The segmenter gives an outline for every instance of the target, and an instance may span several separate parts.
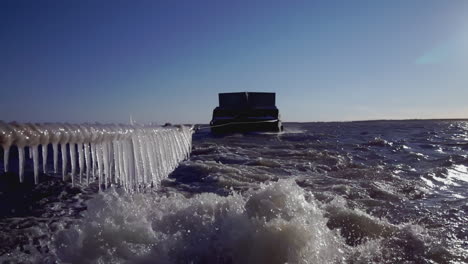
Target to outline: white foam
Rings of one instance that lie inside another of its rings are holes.
[[[345,246],[342,238],[326,226],[326,220],[314,200],[305,200],[305,191],[295,184],[292,179],[261,186],[259,190],[242,195],[236,194],[225,197],[207,193],[188,198],[178,194],[167,197],[144,194],[126,194],[117,189],[112,188],[89,201],[89,206],[81,223],[58,233],[55,237],[53,251],[62,262],[79,263],[260,263],[338,263],[343,260]]]

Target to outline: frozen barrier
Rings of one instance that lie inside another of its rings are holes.
[[[128,191],[136,190],[141,187],[157,185],[175,169],[179,162],[187,158],[191,150],[193,129],[185,126],[170,127],[108,124],[79,124],[81,125],[54,123],[37,124],[27,123],[21,124],[16,122],[6,123],[0,121],[0,144],[4,151],[4,171],[8,172],[10,146],[17,145],[19,157],[19,179],[22,183],[24,179],[25,147],[29,148],[30,155],[33,160],[34,174],[34,182],[38,183],[40,161],[39,154],[39,144],[42,154],[42,172],[47,173],[48,144],[52,144],[53,156],[53,169],[57,174],[59,147],[60,147],[63,180],[70,173],[72,183],[73,185],[76,177],[81,183],[84,179],[87,184],[97,179],[100,187],[114,183],[122,185]],[[68,158],[70,158],[70,166],[68,171]]]

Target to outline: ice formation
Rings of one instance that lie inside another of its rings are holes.
[[[150,185],[154,186],[159,184],[162,179],[175,169],[179,162],[188,157],[191,150],[191,137],[193,130],[185,126],[169,127],[133,125],[99,124],[82,124],[78,125],[54,123],[36,124],[28,123],[22,124],[14,122],[6,123],[0,121],[0,144],[4,151],[4,169],[7,173],[9,166],[9,154],[11,146],[17,145],[19,157],[19,178],[22,183],[24,179],[25,147],[28,147],[33,160],[34,174],[35,183],[38,184],[39,166],[39,144],[42,155],[42,172],[47,172],[47,165],[48,145],[52,144],[54,173],[57,173],[59,146],[62,160],[62,174],[64,181],[69,172],[73,185],[76,177],[81,183],[84,179],[86,183],[98,179],[100,187],[115,183],[122,185],[127,190],[132,191]]]

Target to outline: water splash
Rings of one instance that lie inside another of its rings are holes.
[[[306,192],[297,185],[293,179],[263,185],[257,190],[252,190],[244,194],[234,193],[226,197],[210,193],[199,194],[189,199],[180,194],[161,196],[153,192],[130,195],[119,189],[111,188],[107,192],[102,192],[88,202],[88,209],[84,214],[84,218],[69,228],[64,228],[55,234],[49,245],[55,255],[50,258],[67,263],[231,263],[343,263],[347,247],[336,231],[326,228],[326,219],[314,199],[306,199]]]
[[[134,191],[147,186],[158,186],[161,180],[174,170],[178,163],[188,157],[191,149],[193,129],[184,126],[170,127],[130,125],[123,125],[83,124],[79,125],[65,124],[35,124],[5,123],[0,120],[0,144],[4,151],[4,171],[8,171],[10,146],[17,145],[19,155],[19,178],[22,183],[24,179],[25,150],[27,146],[33,159],[34,179],[37,185],[39,178],[39,145],[41,145],[42,155],[42,171],[47,172],[47,146],[52,143],[54,172],[57,172],[58,156],[58,144],[60,144],[62,164],[62,175],[64,181],[69,175],[74,186],[75,182],[75,175],[82,182],[83,173],[86,172],[86,184],[97,178],[99,185],[107,187],[112,183],[120,184],[128,191]]]

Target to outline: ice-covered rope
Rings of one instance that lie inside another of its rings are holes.
[[[191,150],[193,128],[183,126],[171,127],[106,124],[79,124],[81,125],[54,123],[37,124],[27,123],[5,123],[0,120],[0,143],[4,152],[4,171],[8,171],[10,146],[17,145],[19,157],[19,180],[23,183],[24,175],[25,147],[29,147],[29,152],[33,159],[35,184],[38,184],[39,166],[39,144],[42,152],[42,169],[45,174],[47,169],[48,144],[52,144],[54,173],[57,173],[58,161],[58,148],[60,144],[62,164],[62,173],[64,181],[69,171],[73,185],[77,175],[81,183],[85,177],[86,183],[98,179],[100,187],[115,183],[122,185],[127,190],[132,191],[144,186],[157,185],[175,169],[179,162],[187,158]],[[70,158],[70,170],[68,170],[68,158]]]

